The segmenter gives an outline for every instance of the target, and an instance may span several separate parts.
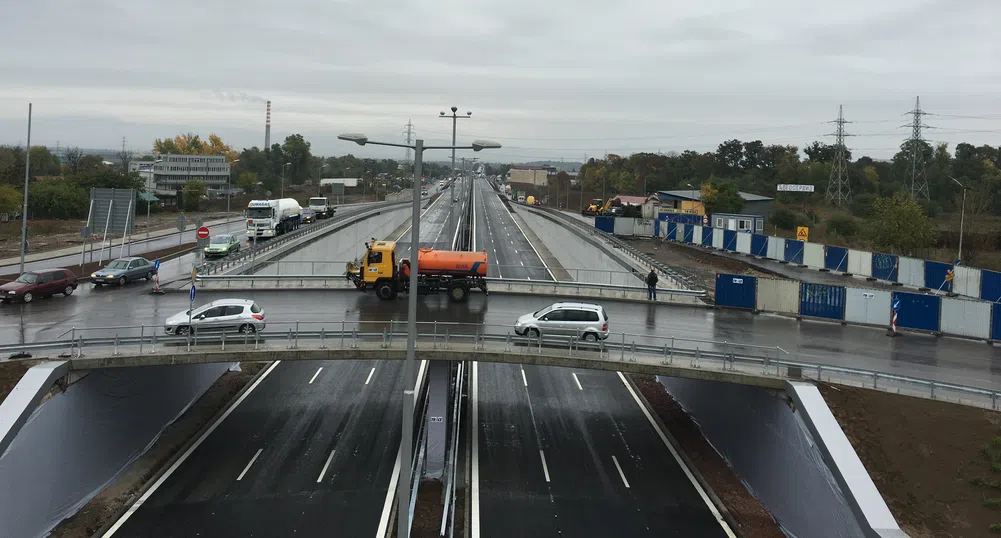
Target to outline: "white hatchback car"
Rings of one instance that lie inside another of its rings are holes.
[[[169,335],[187,335],[192,329],[199,334],[206,333],[236,333],[253,334],[265,328],[265,314],[262,308],[252,300],[242,299],[220,299],[193,309],[190,313],[186,310],[171,316],[165,321],[164,332]]]
[[[514,325],[514,332],[519,335],[537,336],[544,335],[577,336],[586,341],[595,341],[608,338],[608,317],[602,306],[594,304],[567,302],[560,302],[549,306],[535,312],[521,316]]]

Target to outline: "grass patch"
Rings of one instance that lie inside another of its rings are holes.
[[[1001,498],[986,498],[982,501],[982,505],[989,508],[996,507],[1001,505]]]
[[[980,452],[992,472],[996,473],[1001,472],[1001,435],[995,435],[989,439],[989,441],[981,446]],[[997,480],[989,478],[976,477],[969,480],[970,484],[976,487],[1001,490],[1001,480]],[[989,497],[985,495],[982,500],[981,503],[984,508],[996,510],[1001,508],[1001,498]],[[990,525],[989,530],[992,532],[1001,532],[1001,523],[995,523]]]
[[[991,532],[1001,532],[1001,523],[993,523],[989,528]]]

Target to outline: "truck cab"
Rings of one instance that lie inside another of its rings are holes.
[[[318,219],[324,219],[333,215],[334,209],[329,203],[328,197],[313,197],[309,199],[308,208],[313,211]]]
[[[417,293],[422,295],[446,292],[452,302],[466,302],[471,288],[477,288],[486,293],[487,256],[485,252],[445,251],[424,248],[419,250],[414,267],[419,271],[417,278]],[[348,264],[346,276],[359,291],[373,290],[380,299],[387,300],[394,299],[398,293],[410,293],[411,260],[396,258],[396,242],[373,240],[365,244],[365,253],[359,260]]]

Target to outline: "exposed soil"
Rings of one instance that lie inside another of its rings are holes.
[[[819,389],[902,529],[913,538],[965,538],[997,536],[990,526],[1001,522],[1001,413],[953,404],[850,387],[821,384]]]
[[[708,291],[715,292],[715,276],[717,272],[736,274],[743,274],[759,277],[771,277],[776,275],[753,267],[742,261],[715,255],[708,251],[700,249],[681,246],[668,241],[648,240],[631,242],[634,247],[664,264],[677,268],[700,284]]]
[[[740,481],[738,476],[704,437],[697,424],[670,395],[654,377],[643,375],[632,375],[631,378],[652,409],[708,484],[725,506],[739,528],[733,530],[743,538],[785,538],[770,512],[765,509],[757,498],[750,494]]]
[[[442,482],[438,480],[425,479],[420,482],[414,512],[414,518],[411,530],[411,536],[415,538],[438,538],[444,505],[442,501],[443,493],[443,487]]]
[[[111,485],[92,499],[72,517],[61,522],[52,532],[51,536],[59,538],[89,538],[118,515],[120,511],[141,494],[143,486],[153,478],[160,469],[164,468],[179,451],[188,445],[190,441],[220,413],[235,396],[261,370],[265,367],[267,363],[241,363],[241,371],[224,373],[217,382],[176,421],[168,426],[150,450],[143,455]]]
[[[16,360],[10,361],[0,362],[0,402],[4,401],[10,392],[23,376],[26,371],[39,361],[30,361]]]

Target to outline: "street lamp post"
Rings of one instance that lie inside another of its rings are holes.
[[[284,198],[284,185],[285,173],[286,167],[291,165],[291,163],[284,163],[282,167],[281,182],[280,192],[281,194],[281,198]]]
[[[230,210],[231,188],[231,184],[232,174],[234,170],[233,165],[241,161],[239,159],[234,159],[230,164],[231,168],[227,178],[227,208],[226,212],[228,217]]]
[[[408,328],[407,347],[404,374],[404,387],[402,413],[402,428],[400,454],[401,462],[397,493],[398,509],[397,524],[399,537],[408,538],[410,531],[409,501],[411,496],[410,475],[413,465],[413,438],[415,395],[415,362],[417,327],[418,254],[420,249],[420,214],[421,198],[420,193],[416,190],[417,184],[422,178],[423,152],[429,149],[468,149],[475,151],[500,148],[500,144],[490,141],[476,140],[469,146],[424,146],[423,139],[417,139],[414,145],[371,141],[364,134],[342,134],[337,137],[342,140],[354,142],[363,146],[367,144],[413,149],[415,153],[414,170],[414,186],[412,192],[411,243],[411,260],[408,302]]]
[[[451,168],[452,176],[455,177],[455,164],[456,134],[456,125],[457,119],[466,119],[470,118],[472,113],[471,111],[467,111],[466,116],[457,115],[458,108],[455,105],[450,108],[452,114],[448,117],[444,111],[440,112],[440,117],[445,118],[453,118],[453,124],[452,135]]]
[[[147,212],[146,235],[146,239],[149,240],[150,228],[150,209],[151,203],[152,193],[147,192]],[[150,168],[150,183],[153,187],[154,192],[155,190],[155,165],[163,161],[162,159],[157,157],[153,162]]]
[[[952,181],[953,181],[963,189],[963,194],[961,212],[961,222],[959,244],[957,258],[957,264],[961,263],[962,259],[963,234],[964,230],[965,210],[966,193],[967,189],[963,183],[959,182],[956,178],[949,176]]]
[[[695,189],[691,183],[688,183],[687,186],[692,189],[692,210],[695,211]]]
[[[24,272],[25,259],[27,248],[27,222],[30,166],[30,144],[31,126],[32,104],[29,103],[26,153],[25,155],[26,159],[24,181],[23,203],[22,210],[22,227],[20,255],[20,273]]]

